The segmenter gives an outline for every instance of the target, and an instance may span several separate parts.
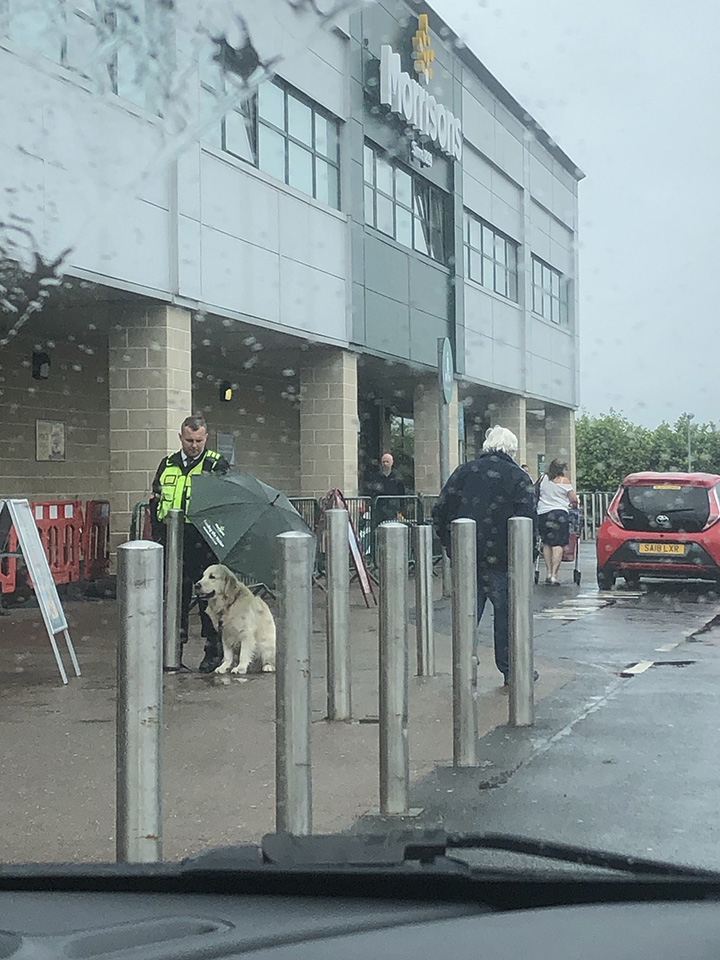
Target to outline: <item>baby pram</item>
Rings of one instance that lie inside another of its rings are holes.
[[[569,510],[569,538],[568,543],[563,549],[562,562],[574,562],[573,577],[574,583],[579,586],[581,581],[581,573],[579,568],[580,517],[578,508]],[[537,556],[535,566],[534,582],[538,584],[540,576],[540,564],[542,556],[542,545],[538,537],[537,550]]]

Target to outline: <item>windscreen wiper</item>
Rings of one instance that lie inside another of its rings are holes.
[[[582,846],[498,833],[448,833],[438,830],[422,831],[398,831],[379,836],[371,835],[298,837],[287,834],[269,834],[262,839],[263,862],[289,868],[335,866],[400,866],[414,863],[427,865],[450,859],[454,851],[494,850],[648,877],[720,879],[720,872],[681,864],[607,852]]]

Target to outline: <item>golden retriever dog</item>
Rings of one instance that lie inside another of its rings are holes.
[[[262,672],[275,672],[276,630],[272,613],[263,599],[254,595],[235,575],[230,569],[221,564],[214,564],[206,568],[202,577],[195,585],[195,593],[200,599],[207,600],[207,612],[222,640],[223,660],[214,672],[218,674],[247,674],[249,665],[255,660],[260,661]]]

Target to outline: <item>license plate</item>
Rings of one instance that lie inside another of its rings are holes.
[[[685,544],[667,543],[640,543],[638,549],[640,554],[685,555]]]

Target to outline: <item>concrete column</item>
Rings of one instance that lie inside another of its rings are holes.
[[[440,390],[436,376],[420,383],[416,386],[413,399],[414,437],[414,467],[415,489],[417,493],[430,495],[437,494],[440,489],[438,396]],[[458,399],[457,384],[454,384],[449,416],[450,426],[449,450],[451,473],[458,465]]]
[[[518,447],[517,462],[521,464],[527,462],[527,437],[526,414],[526,402],[524,397],[506,394],[498,396],[494,408],[491,412],[490,421],[490,426],[502,426],[512,431],[518,437]]]
[[[192,412],[191,339],[191,313],[182,307],[154,306],[127,311],[111,331],[109,342],[110,446],[110,491],[112,526],[111,549],[128,538],[133,505],[148,498],[152,480],[161,458],[179,448],[178,433],[181,421]]]
[[[357,355],[341,350],[322,350],[314,354],[312,363],[300,368],[300,448],[301,492],[303,496],[323,496],[329,489],[338,488],[347,496],[358,496],[358,442]]]
[[[567,462],[571,480],[576,484],[575,429],[575,417],[573,409],[546,404],[545,430],[546,436],[546,452],[548,464],[552,459],[560,459]]]

